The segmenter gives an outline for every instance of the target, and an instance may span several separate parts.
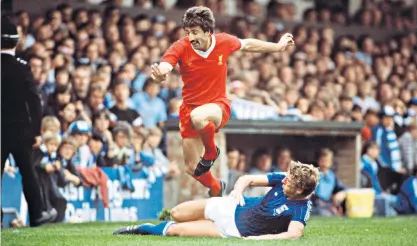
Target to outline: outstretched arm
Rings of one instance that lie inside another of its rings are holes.
[[[278,43],[268,42],[263,41],[256,39],[244,39],[242,43],[244,45],[241,50],[247,52],[251,52],[268,53],[277,52],[285,50],[287,46],[291,46],[294,45],[294,42],[292,34],[288,33],[287,33],[283,35]]]
[[[243,206],[245,204],[243,196],[243,192],[247,187],[254,186],[269,186],[269,180],[267,175],[245,175],[241,177],[236,181],[233,191],[229,195],[234,198],[239,205]]]
[[[255,240],[264,240],[283,239],[296,239],[301,237],[304,233],[304,227],[303,223],[296,221],[291,221],[288,228],[288,231],[286,232],[281,233],[277,234],[272,234],[257,236],[253,236],[247,237],[244,239]]]

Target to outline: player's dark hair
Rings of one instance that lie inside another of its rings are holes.
[[[209,32],[213,33],[214,31],[215,25],[215,21],[214,16],[211,10],[208,8],[204,6],[195,6],[197,7],[192,7],[186,10],[186,11],[182,19],[182,24],[183,28],[190,27],[194,27],[198,26],[201,27],[204,32]]]

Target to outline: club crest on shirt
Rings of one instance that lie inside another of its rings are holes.
[[[279,207],[275,209],[274,210],[273,216],[275,216],[279,215],[283,212],[287,210],[289,210],[289,209],[285,204],[283,205],[282,205]]]
[[[218,56],[218,64],[219,66],[223,65],[223,60],[222,62],[223,56],[222,54]]]

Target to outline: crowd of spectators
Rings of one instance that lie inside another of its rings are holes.
[[[279,20],[290,21],[303,21],[311,24],[324,23],[331,23],[343,25],[358,25],[372,27],[380,27],[392,29],[403,30],[415,28],[417,24],[413,20],[413,13],[412,0],[362,0],[358,9],[351,15],[346,1],[312,1],[311,7],[304,8],[299,10],[298,1],[280,0],[176,0],[85,0],[88,2],[96,4],[109,3],[124,7],[129,7],[136,6],[142,9],[148,9],[157,8],[166,10],[173,8],[185,9],[197,5],[204,5],[210,8],[215,14],[228,15],[243,15],[253,21],[261,20],[265,16]]]
[[[119,7],[108,6],[103,13],[97,10],[80,8],[76,9],[66,4],[62,4],[42,15],[32,17],[25,11],[16,11],[15,16],[21,38],[16,55],[26,59],[41,92],[45,116],[42,123],[43,143],[35,158],[44,188],[53,201],[59,201],[62,197],[54,191],[56,187],[70,183],[87,186],[100,186],[106,184],[106,177],[99,167],[116,167],[120,181],[124,189],[134,191],[131,179],[133,172],[148,168],[149,180],[154,180],[153,173],[163,174],[168,179],[180,174],[177,165],[166,158],[164,148],[164,124],[168,118],[178,118],[182,82],[177,68],[172,72],[165,83],[159,85],[149,81],[150,65],[158,61],[170,44],[184,35],[182,28],[175,22],[160,15],[154,16],[121,14]],[[410,174],[417,162],[417,140],[413,123],[417,112],[417,35],[412,32],[380,42],[367,35],[357,37],[348,35],[336,38],[334,30],[328,25],[320,29],[306,27],[302,23],[292,30],[281,30],[272,20],[266,20],[261,30],[256,30],[249,18],[236,17],[228,28],[216,28],[216,32],[228,31],[242,38],[255,38],[276,42],[284,31],[289,31],[294,34],[295,46],[283,52],[274,54],[236,53],[229,58],[228,94],[231,98],[266,105],[274,111],[274,119],[314,121],[366,122],[363,134],[365,140],[375,139],[380,149],[383,166],[403,175]],[[270,170],[265,149],[253,156],[263,160],[249,170],[244,155],[237,150],[230,150],[235,154],[233,163],[229,162],[232,177],[237,177],[243,172],[257,173]],[[285,162],[279,158],[290,158],[290,149],[281,151],[274,170],[285,170]],[[104,206],[108,206],[106,190],[101,188]],[[379,25],[384,22],[373,19],[368,25]],[[255,1],[243,1],[244,6],[258,3]],[[305,16],[310,23],[313,18],[309,11]],[[13,165],[7,165],[6,172],[13,172]],[[359,21],[369,21],[363,13]],[[411,27],[404,18],[403,26]],[[291,8],[291,4],[284,4],[284,8]],[[55,175],[52,183],[48,175]],[[207,1],[214,4],[223,1]],[[250,5],[244,11],[252,11]],[[150,1],[136,1],[143,4]]]

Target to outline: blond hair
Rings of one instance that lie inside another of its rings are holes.
[[[58,129],[58,131],[61,127],[61,125],[58,119],[54,116],[44,116],[41,123],[41,130],[44,132],[48,130],[48,128],[53,127],[57,127]]]
[[[55,141],[58,145],[60,144],[62,139],[60,135],[56,133],[50,132],[49,131],[47,132],[42,135],[42,139],[43,143],[47,144],[48,142]]]
[[[302,194],[306,196],[310,195],[315,190],[320,178],[320,174],[319,169],[310,164],[304,164],[300,162],[291,161],[290,164],[288,173],[294,183],[295,187],[303,190]]]

